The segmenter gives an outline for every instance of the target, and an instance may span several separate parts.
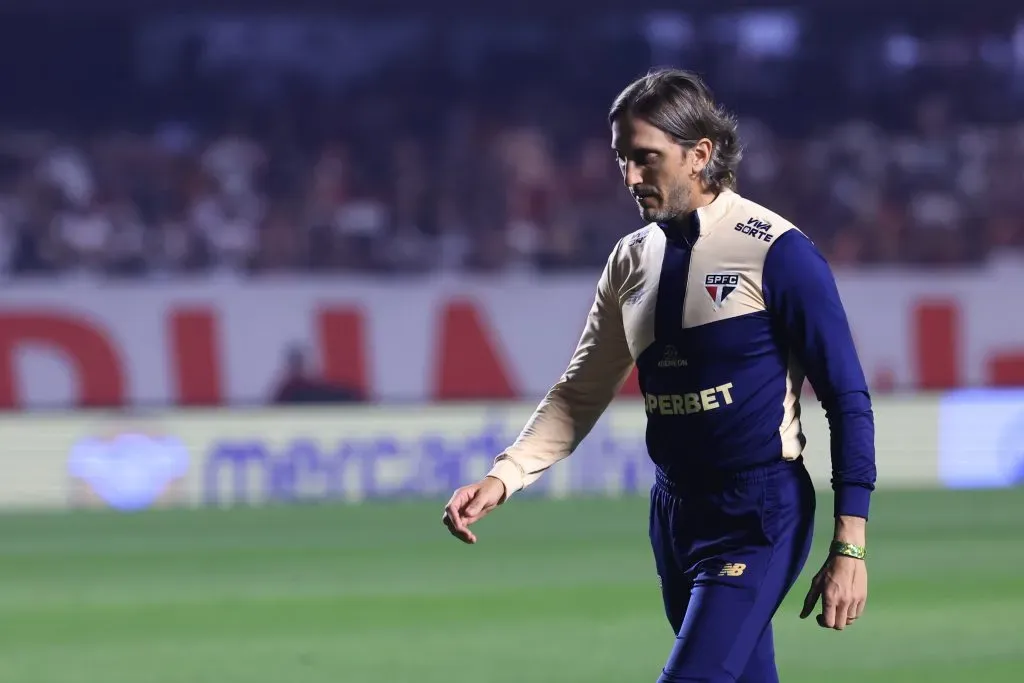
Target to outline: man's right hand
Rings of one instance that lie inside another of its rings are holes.
[[[468,528],[503,502],[506,496],[505,486],[499,479],[488,476],[476,483],[457,489],[446,506],[441,520],[452,535],[468,544],[476,543],[477,538]]]

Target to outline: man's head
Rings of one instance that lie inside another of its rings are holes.
[[[659,70],[634,81],[617,96],[607,117],[612,128],[612,143],[624,181],[636,200],[644,221],[666,223],[681,218],[705,202],[701,199],[735,187],[737,167],[742,155],[734,118],[717,106],[710,91],[695,73],[679,70]]]
[[[311,370],[308,355],[304,347],[297,345],[292,345],[287,349],[286,356],[286,373],[292,378],[305,377],[311,374]]]

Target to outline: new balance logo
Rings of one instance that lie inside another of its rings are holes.
[[[658,363],[658,367],[665,368],[675,368],[686,367],[688,364],[686,360],[678,357],[678,353],[677,348],[671,345],[667,345],[664,349],[662,358]]]
[[[719,573],[718,576],[738,577],[742,575],[746,568],[746,564],[742,563],[725,563]]]
[[[629,246],[634,246],[642,244],[650,232],[650,228],[646,228],[633,235],[630,239]]]
[[[626,298],[625,303],[628,305],[636,305],[640,303],[646,294],[646,290],[641,288],[629,294]]]

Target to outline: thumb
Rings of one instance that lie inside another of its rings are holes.
[[[816,576],[812,581],[811,586],[805,598],[799,618],[804,619],[811,614],[820,597],[821,591],[819,577]]]
[[[468,517],[474,517],[480,513],[484,505],[484,504],[479,488],[471,494],[472,495],[465,508],[465,515]]]

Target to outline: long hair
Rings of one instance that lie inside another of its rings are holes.
[[[712,141],[712,157],[702,171],[702,178],[707,187],[716,193],[726,188],[735,189],[737,182],[737,168],[742,157],[742,148],[739,142],[735,117],[716,104],[710,90],[696,73],[677,69],[663,69],[653,71],[630,84],[614,100],[608,116],[609,125],[622,114],[638,117],[656,127],[685,147],[692,148],[702,137]]]

